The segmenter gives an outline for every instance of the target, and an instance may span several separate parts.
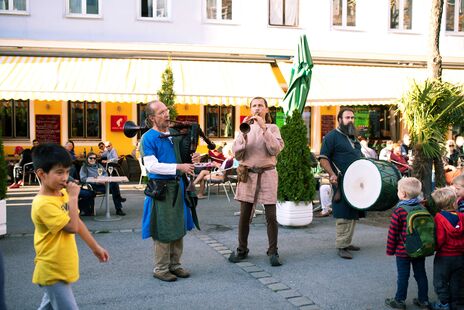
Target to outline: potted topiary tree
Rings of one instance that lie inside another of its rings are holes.
[[[311,168],[312,164],[310,148],[308,148],[306,139],[307,129],[299,111],[296,108],[291,116],[287,117],[286,123],[281,129],[281,135],[285,144],[284,148],[277,158],[278,188],[277,220],[279,224],[286,226],[305,226],[312,222],[313,215],[312,200],[314,196],[316,183]]]
[[[7,226],[6,221],[7,223],[6,203],[7,181],[7,164],[5,160],[5,156],[3,144],[3,137],[0,131],[0,236],[6,235],[7,230]]]

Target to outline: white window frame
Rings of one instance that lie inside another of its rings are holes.
[[[358,14],[357,14],[356,15],[355,26],[349,26],[348,27],[347,22],[348,0],[342,0],[342,25],[334,25],[333,17],[333,13],[334,9],[333,0],[330,1],[331,5],[331,24],[332,28],[337,29],[352,30],[357,28],[358,22],[357,23]],[[356,9],[356,13],[357,13],[357,8],[358,3],[357,2]]]
[[[19,15],[30,15],[29,8],[29,0],[26,0],[26,9],[24,10],[14,10],[13,7],[13,0],[7,0],[8,2],[9,9],[7,10],[0,10],[0,14]]]
[[[388,28],[390,32],[412,32],[413,30],[413,23],[411,22],[411,29],[404,29],[404,2],[408,0],[399,0],[399,13],[398,28],[391,28],[391,9],[390,0],[389,3],[389,7],[388,5],[389,13]],[[410,8],[411,12],[411,20],[412,20],[413,16],[412,15],[413,14],[414,0],[412,0],[412,7]]]
[[[300,26],[300,0],[297,0],[297,25],[289,25],[285,24],[285,20],[282,24],[271,24],[271,0],[268,0],[268,26],[272,27],[276,27],[295,28],[299,28]],[[288,0],[284,0],[285,3]]]
[[[137,6],[137,18],[138,20],[151,21],[172,21],[172,0],[167,0],[167,10],[168,12],[167,17],[155,17],[157,16],[149,17],[143,17],[142,14],[142,6],[141,1],[143,0],[136,0]],[[156,10],[156,0],[154,0],[153,14]]]
[[[236,16],[238,1],[236,0],[232,0],[232,19],[230,20],[226,19],[222,19],[222,14],[221,10],[217,10],[216,13],[216,18],[214,19],[209,19],[207,13],[207,0],[203,0],[202,3],[203,18],[204,22],[208,23],[229,24],[236,24],[237,19]],[[215,0],[216,2],[216,6],[220,8],[222,8],[222,0]]]
[[[451,30],[446,30],[446,26],[447,20],[446,21],[447,15],[447,1],[445,0],[444,2],[444,6],[442,22],[444,28],[443,28],[446,33],[446,34],[463,35],[464,35],[464,29],[463,31],[459,31],[459,12],[461,5],[464,1],[464,0],[455,0],[454,15],[454,21],[453,19],[454,26],[454,30],[450,31]]]
[[[87,10],[86,5],[87,5],[86,0],[81,0],[81,11],[84,12],[80,14],[72,13],[71,14],[70,7],[70,0],[66,0],[66,17],[75,18],[94,18],[98,19],[103,17],[102,13],[103,9],[102,5],[103,1],[102,0],[98,0],[98,7],[99,11],[98,14],[86,14]]]

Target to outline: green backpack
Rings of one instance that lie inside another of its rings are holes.
[[[401,207],[407,212],[406,225],[406,230],[405,249],[409,256],[413,258],[429,256],[434,254],[435,248],[435,225],[433,216],[421,205],[414,205],[410,206],[402,205]]]

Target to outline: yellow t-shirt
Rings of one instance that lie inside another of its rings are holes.
[[[37,195],[32,202],[31,217],[35,227],[34,238],[34,246],[36,254],[35,265],[32,282],[41,285],[51,285],[59,281],[70,283],[77,281],[79,277],[79,261],[77,247],[74,234],[62,230],[70,220],[67,204],[69,200],[67,192],[62,189],[62,197],[54,196]]]

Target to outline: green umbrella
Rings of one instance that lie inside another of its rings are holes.
[[[306,35],[302,34],[300,37],[297,53],[294,59],[293,66],[291,72],[289,86],[288,90],[283,100],[282,106],[286,117],[292,114],[293,110],[298,109],[301,115],[303,112],[310,86],[312,73],[313,63],[307,41]]]

